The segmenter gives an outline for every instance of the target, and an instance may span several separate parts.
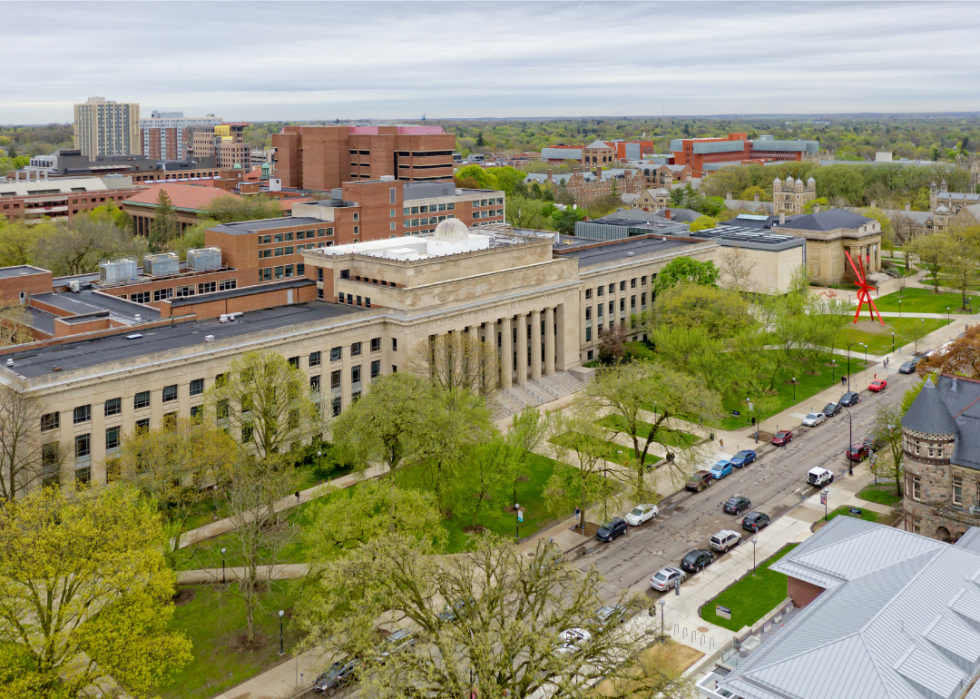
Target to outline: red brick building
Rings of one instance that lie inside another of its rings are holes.
[[[678,139],[671,140],[670,150],[673,154],[670,165],[690,165],[693,177],[700,178],[704,172],[710,172],[725,166],[756,163],[811,160],[816,160],[819,150],[819,142],[802,140],[775,140],[767,136],[750,141],[746,133],[729,133],[727,137]]]
[[[223,197],[239,199],[237,195],[212,186],[205,186],[177,182],[156,183],[123,202],[122,207],[133,219],[135,232],[139,235],[148,236],[152,222],[159,207],[160,192],[165,192],[176,211],[176,216],[182,231],[198,222],[198,214],[212,204],[214,200]]]
[[[80,212],[92,210],[100,206],[120,205],[127,199],[143,191],[146,187],[134,186],[133,179],[128,177],[43,179],[10,181],[0,183],[0,212],[12,221],[34,222],[47,218],[54,220],[71,218]]]
[[[343,183],[358,179],[377,180],[384,176],[391,176],[400,181],[429,181],[451,178],[453,174],[453,151],[455,147],[455,135],[444,132],[441,126],[288,126],[272,137],[278,176],[282,179],[282,186],[325,191],[340,187]]]

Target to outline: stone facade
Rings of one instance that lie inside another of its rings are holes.
[[[811,176],[804,186],[802,179],[794,181],[792,177],[787,177],[785,183],[776,178],[773,183],[773,214],[778,215],[782,213],[788,215],[802,214],[806,203],[816,198],[816,182]]]

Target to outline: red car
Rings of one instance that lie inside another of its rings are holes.
[[[875,380],[869,385],[868,390],[872,392],[880,392],[884,390],[887,386],[887,380]]]
[[[772,444],[778,446],[783,446],[789,443],[793,438],[793,433],[789,430],[783,430],[777,432],[774,436],[771,441]]]
[[[868,447],[860,443],[855,443],[846,451],[846,456],[849,460],[859,462],[867,458],[869,453]]]

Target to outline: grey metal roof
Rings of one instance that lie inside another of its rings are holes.
[[[608,144],[600,140],[596,139],[591,143],[584,147],[590,149],[607,149],[611,147]]]
[[[953,463],[980,471],[980,382],[960,377],[941,375],[936,389],[957,427],[955,446],[952,458]]]
[[[956,424],[951,415],[930,376],[926,381],[922,389],[902,420],[902,426],[906,429],[932,435],[954,435],[958,432]]]
[[[287,216],[260,220],[233,222],[214,226],[213,230],[235,235],[245,235],[259,231],[307,226],[312,227],[324,227],[332,224],[316,218],[308,217],[291,217]]]
[[[804,230],[829,231],[839,229],[850,229],[857,228],[874,220],[843,209],[834,209],[811,214],[796,216],[787,219],[785,223],[778,227]]]
[[[838,517],[772,566],[773,570],[806,580],[826,580],[824,592],[729,674],[717,682],[716,692],[745,699],[930,699],[937,697],[958,699],[980,672],[980,625],[972,619],[980,614],[980,554],[911,533],[847,517]]]

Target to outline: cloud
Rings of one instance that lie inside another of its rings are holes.
[[[6,71],[0,85],[0,123],[33,123],[72,120],[71,105],[93,95],[140,103],[144,114],[154,109],[183,110],[188,116],[213,113],[230,120],[385,118],[443,117],[757,113],[818,113],[872,111],[980,111],[980,3],[870,3],[594,2],[583,3],[167,2],[3,3],[5,38]]]

